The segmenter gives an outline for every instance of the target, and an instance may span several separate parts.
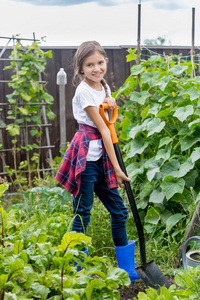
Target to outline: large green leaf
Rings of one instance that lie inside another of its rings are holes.
[[[159,133],[164,128],[165,124],[165,123],[163,120],[161,123],[161,119],[157,118],[155,118],[151,120],[152,121],[148,123],[147,126],[148,136],[150,136],[154,134],[155,133]]]
[[[142,74],[141,78],[143,83],[148,83],[150,87],[156,86],[157,82],[157,79],[160,73],[161,72],[155,71],[151,72],[146,72]]]
[[[20,127],[18,125],[14,124],[9,124],[6,129],[7,130],[8,130],[10,136],[13,136],[20,135]]]
[[[183,72],[187,69],[188,69],[188,66],[186,65],[180,66],[182,65],[175,65],[174,67],[169,70],[173,72],[172,73],[176,76],[178,76],[182,75]]]
[[[193,137],[187,136],[189,137],[186,137],[182,139],[182,138],[180,139],[181,151],[185,151],[189,149],[195,144],[199,141],[200,141],[200,137]]]
[[[130,178],[132,178],[139,174],[142,174],[144,172],[144,168],[143,164],[141,167],[139,164],[140,163],[132,163],[128,165],[127,168],[126,168]]]
[[[179,169],[177,177],[184,177],[190,170],[194,168],[194,163],[193,163],[191,158],[189,158],[189,159],[184,162],[184,163],[180,165],[180,169]]]
[[[151,94],[147,91],[137,92],[135,91],[131,93],[131,98],[129,98],[133,101],[142,105],[144,105],[147,98],[149,98]]]
[[[186,216],[179,213],[178,213],[176,214],[175,214],[169,217],[166,223],[166,228],[169,232],[170,231],[172,227],[176,225],[183,217],[184,217]]]
[[[158,118],[166,118],[170,113],[172,109],[172,107],[168,107],[170,108],[167,108],[163,110],[162,110],[155,116]]]
[[[198,147],[194,149],[190,157],[193,163],[197,161],[199,158],[200,160],[200,147]]]
[[[143,152],[148,146],[148,142],[146,141],[142,138],[136,138],[135,140],[131,141],[131,147],[128,153],[127,154],[127,158],[133,157],[137,154],[139,154],[143,153]]]
[[[183,193],[184,188],[185,184],[185,181],[181,178],[176,178],[170,175],[165,177],[161,185],[161,187],[168,201],[174,194],[179,193]]]
[[[129,135],[133,140],[137,135],[137,134],[144,131],[145,129],[146,131],[146,127],[142,124],[143,125],[135,126],[131,129],[131,130],[129,134]]]
[[[146,118],[149,112],[149,107],[150,109],[149,104],[148,107],[147,105],[141,113],[141,116],[143,120]]]
[[[157,83],[157,87],[158,85],[163,92],[165,89],[165,88],[169,82],[173,77],[174,76],[169,75],[167,76],[163,76]]]
[[[83,244],[81,243],[87,244],[91,244],[91,238],[87,236],[82,233],[74,232],[68,232],[63,236],[62,241],[60,246],[59,244],[59,251],[65,251],[69,248],[73,248],[75,246]]]
[[[187,119],[187,117],[193,114],[194,113],[194,109],[192,105],[186,105],[188,106],[180,107],[177,108],[175,113],[174,114],[175,118],[176,117],[182,122]]]
[[[154,177],[156,173],[160,172],[160,168],[157,162],[156,161],[152,162],[149,166],[149,168],[147,172],[147,177],[150,182]]]
[[[170,137],[164,137],[160,140],[159,144],[159,148],[161,148],[161,147],[169,144],[173,139]]]
[[[164,200],[165,196],[165,195],[161,189],[155,189],[151,194],[149,200],[149,202],[160,204],[162,204]]]
[[[151,207],[148,211],[145,217],[145,222],[151,223],[152,224],[157,225],[160,219],[160,215],[158,211],[153,207]]]
[[[191,88],[183,90],[179,93],[180,97],[181,95],[185,96],[183,95],[189,95],[189,96],[191,100],[192,101],[198,98],[199,98],[200,94],[200,92],[196,89],[193,87],[191,87]]]
[[[156,155],[156,160],[158,160],[162,159],[164,161],[168,160],[170,158],[171,152],[171,148],[169,144],[165,149],[162,149],[158,150],[157,154]]]
[[[50,293],[50,289],[45,286],[38,283],[39,282],[34,282],[31,286],[32,292],[34,297],[44,300],[47,299],[48,294]]]
[[[192,129],[190,130],[194,130],[196,126],[197,128],[197,126],[200,127],[200,119],[197,119],[193,121],[188,124],[188,126]]]
[[[141,65],[134,65],[131,69],[131,74],[133,75],[137,75],[141,73],[144,69]]]
[[[148,115],[149,114],[154,114],[152,115],[156,116],[160,108],[160,105],[157,103],[156,103],[150,108],[149,109]]]
[[[3,182],[5,183],[0,184],[0,198],[4,193],[9,187],[9,184],[7,182]]]

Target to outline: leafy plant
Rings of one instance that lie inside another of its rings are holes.
[[[92,249],[90,237],[83,234],[70,231],[72,219],[71,206],[71,195],[61,188],[41,188],[37,187],[28,192],[22,193],[25,201],[11,206],[5,211],[2,206],[0,209],[0,230],[1,234],[0,257],[1,261],[0,266],[0,299],[50,299],[54,300],[59,299],[99,299],[103,298],[116,299],[120,299],[120,295],[118,289],[119,285],[128,285],[130,281],[127,273],[120,269],[113,267],[110,259],[106,256],[100,257],[93,255],[86,257],[85,253],[80,250],[84,247]],[[77,273],[77,266],[81,266],[81,270]]]
[[[40,73],[44,72],[46,63],[46,58],[52,56],[51,51],[45,52],[39,48],[39,43],[35,42],[25,48],[18,42],[16,45],[16,53],[12,52],[10,57],[11,61],[10,66],[5,67],[5,69],[12,69],[15,74],[11,76],[12,81],[8,86],[12,88],[13,92],[7,96],[9,104],[9,108],[7,115],[8,124],[4,124],[8,132],[12,139],[13,149],[13,166],[7,166],[7,171],[16,188],[20,187],[23,191],[23,187],[31,187],[32,172],[36,172],[37,176],[40,177],[40,160],[42,129],[42,119],[45,105],[47,118],[51,120],[54,119],[55,115],[50,108],[54,101],[53,97],[46,92],[44,84],[39,81]],[[17,153],[20,151],[22,155],[26,153],[26,159],[22,160],[18,166],[17,163]],[[15,53],[18,61],[16,66]],[[19,136],[23,136],[23,139],[19,140]]]
[[[196,267],[198,268],[190,268],[188,272],[188,274],[185,270],[182,272],[178,272],[180,273],[175,276],[175,281],[178,286],[177,288],[175,284],[171,285],[169,289],[162,287],[161,286],[160,291],[150,288],[146,289],[146,293],[142,292],[139,292],[138,297],[139,300],[176,300],[184,299],[197,300],[200,298],[200,291],[199,286],[200,282],[200,267]],[[136,300],[136,298],[133,299]]]
[[[128,173],[133,182],[133,188],[136,194],[138,208],[145,223],[146,230],[150,233],[155,232],[156,227],[181,238],[187,224],[188,216],[191,217],[190,210],[200,197],[199,180],[198,176],[200,152],[199,142],[200,124],[199,112],[200,100],[200,77],[192,77],[193,64],[182,60],[180,56],[162,57],[156,54],[147,60],[141,60],[140,64],[131,66],[131,73],[123,85],[113,96],[117,98],[124,94],[128,99],[120,110],[122,122],[118,126],[121,144],[124,144],[123,151]],[[135,50],[128,49],[127,61],[136,60]],[[137,79],[139,80],[140,92],[136,91]]]

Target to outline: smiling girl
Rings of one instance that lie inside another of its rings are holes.
[[[75,118],[79,124],[79,128],[66,152],[61,166],[55,178],[63,184],[68,191],[73,194],[73,211],[75,216],[73,221],[72,230],[78,232],[86,232],[90,219],[93,202],[94,192],[110,213],[112,234],[114,245],[121,249],[129,246],[126,229],[127,210],[118,191],[118,186],[124,187],[123,181],[131,181],[122,171],[117,160],[112,142],[110,132],[99,113],[99,105],[105,102],[109,104],[108,117],[111,117],[116,104],[115,99],[111,97],[111,91],[104,79],[107,69],[107,63],[108,61],[106,53],[99,43],[95,41],[89,41],[80,45],[77,50],[74,59],[74,83],[78,77],[80,82],[76,89],[74,97],[72,101],[73,105],[73,113]],[[135,274],[131,280],[134,281],[138,276],[133,265],[131,272]]]

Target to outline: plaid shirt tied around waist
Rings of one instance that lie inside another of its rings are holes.
[[[97,139],[103,139],[98,129],[94,127],[84,124],[79,124],[79,129],[74,136],[68,148],[65,153],[61,166],[58,171],[55,178],[58,181],[63,184],[66,190],[71,193],[75,196],[77,196],[80,190],[81,180],[81,172],[85,171],[86,163],[86,157],[89,147],[89,141]],[[103,142],[102,144],[103,162],[103,166],[105,178],[107,184],[110,189],[114,189],[118,187],[118,186],[115,174],[114,169],[104,147]]]

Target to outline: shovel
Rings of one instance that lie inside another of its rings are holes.
[[[147,263],[146,256],[146,251],[144,233],[143,228],[134,198],[131,188],[130,183],[126,181],[124,181],[125,188],[131,208],[137,228],[139,239],[140,252],[141,266],[136,268],[136,271],[147,287],[151,287],[157,289],[161,286],[165,286],[168,289],[170,285],[166,278],[158,267],[153,260]],[[106,117],[104,109],[109,109],[108,103],[103,103],[105,104],[100,104],[99,109],[100,114],[110,131],[113,144],[118,161],[121,168],[123,172],[127,175],[124,163],[120,152],[117,135],[115,129],[115,123],[117,119],[117,115],[118,113],[117,108],[117,104],[113,111],[113,115],[110,121]]]

